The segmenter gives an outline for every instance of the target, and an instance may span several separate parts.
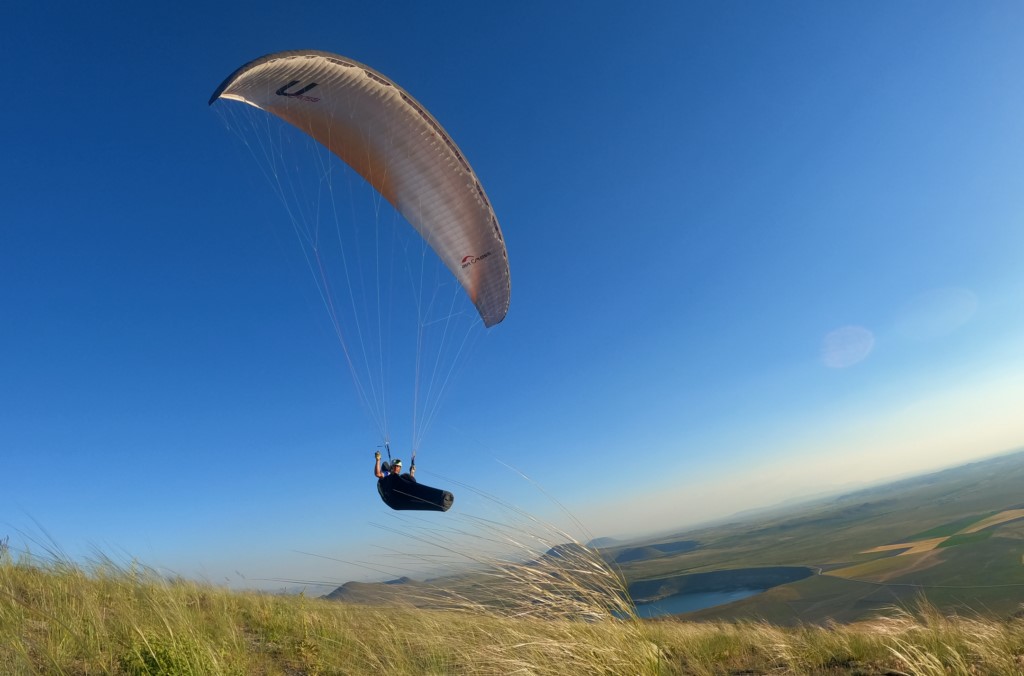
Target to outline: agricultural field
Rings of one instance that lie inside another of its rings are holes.
[[[1018,452],[801,506],[784,512],[766,512],[746,519],[663,536],[658,542],[684,541],[697,544],[679,553],[617,564],[629,584],[677,578],[682,586],[687,575],[732,571],[749,578],[751,569],[779,566],[803,566],[814,571],[814,576],[768,588],[766,592],[727,605],[686,614],[686,619],[762,619],[780,623],[850,621],[865,619],[894,606],[905,606],[922,599],[944,610],[1000,616],[1014,615],[1024,602],[1024,497],[1024,453]],[[617,560],[617,550],[612,548],[603,553],[608,560]],[[653,547],[656,541],[630,545]]]

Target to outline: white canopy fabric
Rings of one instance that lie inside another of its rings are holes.
[[[244,65],[224,81],[210,99],[210,104],[221,98],[244,102],[281,118],[310,135],[361,175],[410,222],[460,282],[479,312],[485,326],[490,327],[504,320],[510,303],[510,275],[506,248],[498,221],[480,181],[452,139],[422,105],[383,75],[364,65],[338,55],[315,51],[290,51],[267,55]]]

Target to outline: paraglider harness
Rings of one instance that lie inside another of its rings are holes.
[[[450,492],[420,484],[410,475],[401,475],[391,470],[388,476],[378,479],[377,488],[381,498],[389,507],[396,510],[446,511],[451,507],[454,497]],[[387,454],[390,468],[392,461],[389,442],[384,443]],[[413,451],[410,470],[415,467],[415,451]]]

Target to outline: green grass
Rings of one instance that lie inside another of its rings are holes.
[[[909,536],[906,541],[909,542],[953,535],[964,529],[969,527],[982,520],[999,513],[997,510],[969,516],[947,523],[913,535]]]
[[[994,532],[990,529],[971,533],[957,534],[951,536],[937,546],[940,548],[946,548],[970,544],[980,542],[991,537]]]

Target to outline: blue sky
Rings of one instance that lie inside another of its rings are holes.
[[[486,187],[506,235],[512,274],[512,306],[505,322],[481,337],[419,452],[423,482],[473,488],[546,516],[553,503],[507,464],[531,478],[600,536],[666,529],[802,495],[957,463],[1024,445],[1024,87],[1024,7],[1018,3],[713,2],[674,3],[248,3],[235,6],[35,3],[5,8],[0,53],[17,67],[8,80],[9,102],[0,113],[7,135],[0,171],[5,207],[0,230],[0,444],[6,480],[0,495],[0,533],[18,544],[49,539],[75,556],[95,548],[215,582],[276,578],[343,581],[374,573],[295,552],[362,561],[401,519],[378,502],[370,472],[376,431],[361,411],[279,208],[262,194],[222,117],[205,105],[212,90],[240,64],[285,49],[325,49],[368,64],[409,90],[454,136]],[[452,512],[486,513],[487,502],[463,487]]]

